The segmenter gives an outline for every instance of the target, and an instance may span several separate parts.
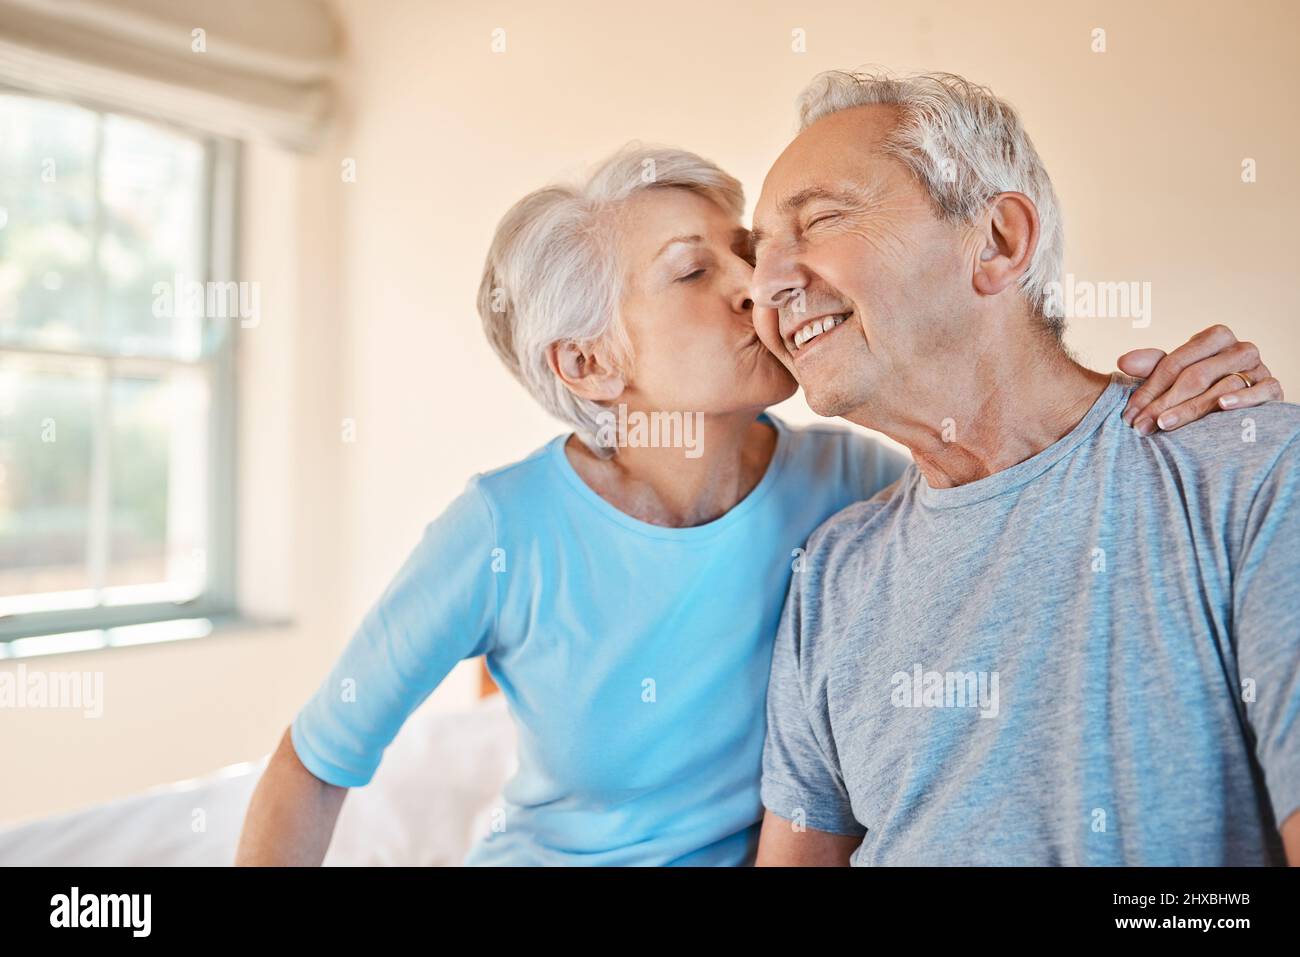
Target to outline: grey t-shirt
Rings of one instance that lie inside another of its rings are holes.
[[[862,837],[853,864],[1227,865],[1282,862],[1278,825],[1300,805],[1300,407],[1282,403],[1213,415],[1177,431],[1142,438],[1119,418],[1134,381],[1117,375],[1078,426],[1040,454],[985,479],[950,489],[932,489],[913,465],[895,485],[827,520],[808,542],[805,568],[794,575],[773,656],[761,796],[770,812],[812,828]]]

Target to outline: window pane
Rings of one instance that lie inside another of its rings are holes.
[[[90,481],[93,447],[94,408],[99,384],[93,363],[31,358],[0,353],[0,611],[8,605],[6,599],[25,594],[59,592],[89,588],[88,561]],[[58,604],[86,604],[86,598]]]
[[[206,509],[208,393],[206,377],[197,369],[181,369],[159,377],[121,377],[112,382],[112,481],[112,502],[108,586],[167,583],[172,588],[164,595],[150,596],[150,600],[178,600],[195,596],[202,590],[206,568]],[[130,596],[117,594],[112,600],[119,602]]]
[[[168,127],[39,98],[0,93],[0,615],[185,601],[205,594],[209,577],[210,433],[215,369],[204,346],[227,313],[211,321],[213,299],[206,273],[209,188],[207,141]],[[20,628],[42,627],[39,619]]]
[[[119,355],[166,355],[190,359],[200,356],[202,315],[174,309],[179,297],[171,291],[205,280],[202,241],[204,153],[200,143],[152,125],[111,114],[105,117],[101,191],[104,214],[99,260],[104,280],[104,311],[106,331]]]
[[[0,343],[60,349],[89,349],[116,354],[199,359],[202,348],[202,309],[186,309],[185,291],[206,280],[204,243],[205,151],[201,141],[146,122],[110,114],[102,116],[69,104],[0,93]]]
[[[90,337],[94,287],[92,267],[94,220],[94,159],[97,117],[90,111],[57,102],[0,94],[0,341],[69,349],[83,347]]]

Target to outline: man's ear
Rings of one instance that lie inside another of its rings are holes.
[[[983,295],[996,295],[1017,283],[1028,269],[1039,239],[1039,221],[1036,207],[1029,197],[1019,192],[1004,192],[995,196],[983,219],[982,244],[974,265],[973,284],[977,292]]]
[[[625,389],[625,382],[621,373],[614,369],[605,352],[591,345],[584,346],[570,340],[550,344],[547,350],[548,364],[556,376],[578,397],[597,402],[610,402],[620,397]]]

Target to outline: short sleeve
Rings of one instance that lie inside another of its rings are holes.
[[[385,751],[407,718],[460,660],[483,654],[490,648],[497,607],[493,554],[496,543],[492,514],[475,478],[445,512],[429,524],[388,587],[364,617],[326,679],[296,717],[290,729],[292,743],[302,764],[321,781],[344,787],[363,786],[371,780]]]
[[[840,770],[823,747],[805,704],[800,657],[805,621],[802,613],[805,578],[809,571],[794,574],[774,648],[767,700],[767,733],[763,754],[761,799],[765,808],[785,820],[799,820],[815,830],[861,837],[867,830],[855,819]],[[829,732],[829,719],[821,721],[823,735]]]
[[[1234,584],[1233,628],[1248,723],[1254,733],[1257,758],[1263,770],[1267,792],[1278,826],[1300,809],[1300,447],[1293,437],[1269,472],[1255,496],[1248,515],[1244,541]]]

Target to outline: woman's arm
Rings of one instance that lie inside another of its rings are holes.
[[[488,505],[474,478],[465,489],[426,529],[378,601],[368,611],[317,691],[298,712],[275,752],[249,804],[236,864],[321,864],[348,789],[369,784],[385,751],[411,713],[434,691],[458,661],[485,654],[492,648],[497,596],[494,549],[500,549]]]
[[[349,789],[325,783],[310,773],[298,758],[287,728],[250,801],[235,859],[235,866],[320,866],[331,839],[337,818]]]

